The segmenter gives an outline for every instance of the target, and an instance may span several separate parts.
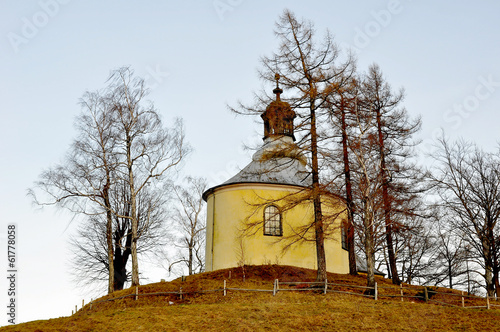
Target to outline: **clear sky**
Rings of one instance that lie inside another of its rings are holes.
[[[423,128],[420,134],[428,153],[434,136],[442,128],[448,136],[472,140],[489,149],[495,149],[499,140],[500,104],[500,3],[493,1],[417,1],[405,0],[319,1],[208,0],[154,1],[1,0],[0,5],[0,210],[0,267],[7,273],[7,224],[18,224],[18,322],[70,315],[76,304],[80,307],[82,298],[87,303],[92,296],[74,287],[69,275],[70,259],[67,242],[78,221],[72,223],[70,214],[46,208],[41,211],[33,207],[26,193],[42,170],[61,161],[75,135],[73,120],[80,110],[77,102],[85,91],[103,88],[110,70],[129,64],[151,87],[151,98],[167,125],[178,115],[184,119],[188,140],[195,150],[184,166],[185,174],[206,177],[211,185],[216,185],[233,175],[250,161],[251,152],[243,150],[243,144],[257,144],[262,136],[261,124],[255,119],[235,116],[227,110],[227,104],[234,105],[237,100],[252,102],[252,92],[263,87],[256,74],[260,57],[275,52],[277,42],[273,33],[274,23],[285,7],[313,21],[320,36],[327,27],[342,48],[350,47],[357,53],[359,70],[364,72],[371,63],[377,62],[394,88],[404,87],[406,91],[405,105],[412,116],[422,115]],[[2,276],[0,284],[0,307],[7,308],[7,280]],[[152,282],[168,276],[165,270],[149,274]],[[0,325],[7,324],[6,308],[0,314]]]

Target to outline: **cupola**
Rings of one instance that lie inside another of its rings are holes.
[[[290,104],[280,100],[280,94],[284,92],[279,86],[279,81],[280,77],[278,73],[275,75],[276,83],[276,87],[273,91],[277,98],[269,104],[265,112],[261,114],[264,124],[264,135],[263,139],[265,140],[270,137],[290,136],[295,142],[294,131],[294,127],[293,123],[296,113],[291,108]]]

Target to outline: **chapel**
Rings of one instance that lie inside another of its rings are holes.
[[[205,271],[211,271],[245,265],[278,264],[317,269],[314,228],[310,226],[314,219],[313,201],[309,198],[312,185],[311,175],[307,168],[307,160],[295,143],[294,128],[295,113],[287,102],[281,100],[282,89],[278,86],[279,76],[276,76],[277,85],[273,92],[276,96],[261,115],[264,126],[263,144],[254,154],[250,163],[237,174],[225,182],[209,189],[202,195],[207,204],[206,251]],[[322,195],[322,209],[325,222],[325,248],[327,271],[337,273],[349,273],[348,253],[342,225],[347,220],[345,201],[337,195]]]

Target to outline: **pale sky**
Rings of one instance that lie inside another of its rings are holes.
[[[254,118],[236,117],[227,110],[227,104],[234,105],[237,100],[252,102],[252,92],[263,87],[256,74],[260,57],[276,50],[277,42],[273,33],[274,23],[285,7],[314,22],[319,36],[328,28],[341,48],[351,47],[357,53],[359,70],[364,72],[371,63],[377,62],[393,88],[405,87],[406,91],[405,107],[412,116],[422,115],[423,127],[420,136],[428,147],[441,128],[452,138],[463,137],[490,149],[495,148],[500,138],[499,123],[500,117],[500,3],[492,1],[413,1],[409,0],[317,1],[210,0],[154,1],[0,0],[0,150],[1,154],[0,175],[0,267],[7,273],[6,233],[9,222],[18,225],[18,297],[18,322],[66,316],[84,299],[88,302],[91,296],[74,286],[70,279],[68,240],[79,220],[70,225],[71,214],[51,208],[40,210],[32,206],[26,193],[41,172],[62,159],[76,133],[72,122],[80,110],[77,102],[85,91],[103,88],[110,70],[129,64],[151,87],[150,97],[167,125],[176,117],[183,117],[189,142],[195,150],[185,164],[184,174],[207,177],[210,185],[220,184],[249,162],[251,153],[241,148],[245,144],[258,144],[262,136],[261,124]],[[7,308],[7,278],[0,278],[0,307]],[[142,271],[153,282],[168,277],[166,271]],[[0,325],[7,325],[5,308],[0,320]]]

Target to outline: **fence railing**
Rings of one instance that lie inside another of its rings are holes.
[[[408,299],[422,300],[428,303],[432,303],[454,307],[471,308],[484,308],[489,309],[496,308],[500,308],[500,305],[491,303],[493,301],[497,302],[497,298],[483,297],[461,293],[439,292],[435,288],[423,286],[404,287],[400,285],[399,289],[395,287],[385,286],[379,286],[376,282],[374,287],[344,284],[330,283],[326,280],[323,282],[289,282],[276,280],[275,278],[272,289],[241,288],[227,287],[227,283],[224,279],[222,288],[206,290],[189,291],[185,292],[180,286],[179,291],[172,291],[148,293],[139,293],[137,286],[134,293],[112,298],[97,300],[92,300],[88,305],[90,310],[97,305],[101,303],[105,303],[127,298],[133,298],[137,301],[139,297],[156,296],[172,296],[177,297],[182,300],[189,296],[218,292],[222,292],[224,297],[229,292],[265,292],[272,293],[274,297],[279,292],[293,291],[297,292],[304,291],[311,291],[320,292],[324,294],[333,293],[338,293],[371,298],[377,300],[382,297],[392,298]],[[474,304],[483,300],[485,305],[466,305],[466,301],[474,300]],[[449,302],[444,301],[443,298],[451,298]],[[82,301],[82,310],[84,307],[84,302]],[[75,305],[75,313],[78,311]],[[435,299],[436,296],[442,300]],[[288,286],[288,288],[283,288],[283,286]]]

